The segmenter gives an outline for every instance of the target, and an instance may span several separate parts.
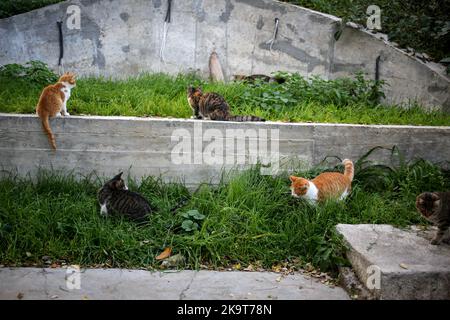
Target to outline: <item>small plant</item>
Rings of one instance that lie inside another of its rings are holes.
[[[29,61],[23,65],[17,64],[10,64],[4,65],[0,67],[0,77],[4,78],[17,80],[22,81],[40,86],[45,86],[52,83],[56,82],[58,80],[58,76],[52,71],[48,67],[48,65],[40,61]]]
[[[283,108],[292,108],[300,103],[309,102],[316,102],[324,105],[331,104],[341,107],[348,106],[353,104],[362,103],[371,106],[375,106],[379,104],[379,99],[385,96],[382,91],[382,87],[385,83],[382,81],[366,80],[362,72],[356,73],[355,79],[345,78],[333,80],[325,80],[317,76],[312,77],[308,79],[297,73],[278,72],[273,75],[277,78],[282,78],[286,80],[283,84],[273,83],[266,83],[258,80],[248,86],[242,97],[245,103],[267,110],[278,111]]]
[[[195,231],[199,229],[199,222],[205,218],[205,215],[201,214],[198,210],[190,210],[180,215],[186,219],[182,222],[181,228],[182,227],[186,232]]]

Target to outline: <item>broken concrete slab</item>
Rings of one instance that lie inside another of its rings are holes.
[[[379,225],[365,224],[357,225],[340,224],[335,228],[343,236],[349,247],[347,255],[354,270],[360,280],[372,293],[377,299],[450,299],[450,246],[445,244],[435,246],[430,244],[430,232],[423,232],[416,229],[402,230],[389,225]]]
[[[342,288],[328,286],[312,278],[308,278],[300,273],[284,276],[277,273],[267,272],[237,272],[196,271],[188,270],[180,271],[152,272],[141,270],[115,269],[84,269],[79,274],[79,280],[74,281],[74,274],[68,273],[69,269],[61,268],[56,269],[48,268],[0,268],[0,299],[70,300],[83,300],[122,299],[139,300],[143,299],[160,300],[260,300],[323,300],[348,300],[349,296]]]

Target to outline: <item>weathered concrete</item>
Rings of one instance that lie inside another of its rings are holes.
[[[245,168],[258,160],[266,164],[271,159],[262,157],[263,151],[279,153],[280,169],[289,171],[293,168],[308,167],[318,164],[327,156],[356,159],[375,146],[390,148],[396,145],[408,160],[418,156],[436,163],[450,159],[450,127],[374,126],[359,125],[261,122],[245,123],[178,119],[86,116],[72,116],[68,118],[56,118],[51,120],[51,126],[55,134],[58,149],[55,153],[49,149],[49,144],[37,115],[0,114],[0,168],[9,171],[17,171],[22,175],[29,173],[33,175],[41,168],[87,174],[93,171],[100,175],[111,176],[123,170],[137,178],[150,175],[162,176],[165,180],[183,180],[188,185],[195,186],[202,182],[216,183],[224,170]],[[390,150],[381,150],[374,153],[371,160],[389,164]],[[217,150],[216,162],[212,162],[211,146],[213,142],[224,150],[221,156]],[[241,130],[242,137],[234,140],[231,129]],[[180,163],[180,154],[187,156],[187,162]],[[185,149],[180,149],[181,142],[185,145]]]
[[[389,85],[384,87],[384,91],[390,102],[395,103],[400,103],[406,99],[422,101],[426,96],[427,104],[432,110],[431,106],[442,106],[445,111],[450,112],[450,83],[447,77],[437,72],[430,72],[429,66],[416,58],[407,55],[402,51],[386,42],[375,38],[373,34],[362,30],[358,30],[350,27],[346,27],[343,32],[341,38],[337,41],[335,47],[331,78],[337,78],[364,69],[370,78],[375,78],[376,62],[377,57],[380,56],[380,62],[379,69],[380,79],[386,80]]]
[[[374,77],[376,56],[381,55],[380,77],[390,85],[386,89],[387,102],[397,103],[415,99],[426,106],[450,110],[450,85],[449,78],[435,71],[414,57],[410,57],[387,43],[364,31],[346,27],[337,43],[333,37],[341,22],[339,18],[293,5],[270,0],[217,0],[213,1],[195,0],[173,1],[171,19],[168,30],[163,62],[159,57],[163,34],[163,24],[168,1],[154,0],[117,1],[97,0],[89,1],[71,0],[13,17],[0,20],[0,65],[11,63],[23,63],[30,60],[42,60],[56,71],[59,55],[58,32],[56,21],[63,20],[64,48],[64,68],[84,75],[124,77],[145,72],[164,72],[172,74],[192,71],[207,77],[209,56],[214,49],[219,56],[226,78],[231,79],[234,74],[270,73],[281,70],[300,73],[305,76],[319,75],[327,79],[350,75],[360,69]],[[70,5],[78,5],[81,11],[81,26],[80,30],[68,28],[74,17],[72,12],[67,10]],[[278,36],[270,51],[268,41],[273,37],[275,18],[279,18]]]
[[[388,225],[348,225],[340,224],[335,227],[349,245],[349,250],[347,254],[352,266],[362,283],[368,287],[374,296],[380,299],[450,299],[450,246],[445,244],[437,246],[430,245],[429,234],[412,230],[401,230]],[[376,285],[379,278],[379,286]]]
[[[312,278],[308,278],[299,273],[285,276],[276,273],[264,272],[171,271],[167,272],[152,272],[140,270],[114,269],[91,269],[81,270],[80,277],[80,289],[74,289],[74,284],[66,284],[67,269],[11,268],[0,268],[0,299],[18,299],[18,295],[23,299],[30,299],[41,300],[50,299],[79,300],[83,299],[98,300],[106,299],[155,300],[274,300],[349,300],[348,296],[343,289],[336,287],[329,287]]]

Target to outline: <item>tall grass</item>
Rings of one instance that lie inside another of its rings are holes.
[[[194,192],[189,192],[182,184],[166,183],[155,177],[148,177],[140,181],[129,181],[131,190],[140,192],[158,207],[146,224],[140,226],[121,217],[101,218],[95,194],[103,181],[93,176],[76,179],[74,174],[64,177],[45,171],[33,180],[12,175],[0,180],[0,263],[10,265],[43,265],[42,256],[48,256],[54,261],[61,260],[86,266],[104,265],[113,267],[158,268],[160,264],[154,258],[165,246],[172,246],[175,253],[181,253],[187,260],[186,268],[198,268],[202,263],[217,268],[239,263],[243,266],[257,264],[267,268],[286,261],[301,266],[310,263],[324,271],[335,271],[338,265],[345,264],[343,243],[334,231],[337,223],[386,223],[401,226],[426,223],[415,210],[415,195],[426,190],[450,190],[450,173],[424,160],[405,162],[394,153],[392,162],[375,166],[364,157],[357,162],[352,195],[342,202],[331,201],[316,207],[290,196],[288,174],[283,174],[277,177],[261,176],[257,168],[234,174],[225,179],[217,186],[203,185]],[[205,216],[196,232],[182,229],[183,213],[193,208]],[[335,168],[324,163],[310,170],[296,172],[297,175],[312,177],[325,170],[343,170],[340,166]],[[173,211],[181,199],[190,199],[183,207]]]
[[[367,82],[361,82],[348,80],[325,81],[317,79],[310,82],[295,75],[291,84],[254,86],[250,86],[243,83],[231,83],[225,84],[205,82],[192,75],[182,75],[175,77],[162,74],[152,74],[121,80],[117,80],[90,78],[78,80],[77,84],[68,103],[68,111],[73,115],[134,116],[146,116],[188,118],[193,114],[186,100],[186,89],[188,85],[201,85],[205,92],[216,92],[224,96],[235,114],[253,114],[273,121],[296,122],[320,122],[374,124],[450,125],[450,115],[439,112],[427,112],[416,106],[408,109],[374,104],[370,97],[370,88],[366,88]],[[39,83],[30,84],[29,79],[0,76],[0,112],[15,113],[34,113],[41,91],[45,84]],[[291,92],[297,92],[294,96]]]

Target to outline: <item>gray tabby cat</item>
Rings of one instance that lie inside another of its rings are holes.
[[[448,237],[444,239],[445,234],[448,230],[450,226],[450,192],[425,192],[416,197],[416,207],[419,212],[429,221],[435,224],[439,228],[434,238],[432,239],[431,244],[436,245],[443,241],[450,244],[450,238]]]
[[[135,192],[129,191],[121,177],[123,173],[123,171],[104,184],[104,186],[98,191],[98,200],[101,207],[101,214],[106,216],[110,213],[117,213],[128,217],[137,221],[143,221],[147,215],[151,213],[153,209],[147,200],[139,194]]]

